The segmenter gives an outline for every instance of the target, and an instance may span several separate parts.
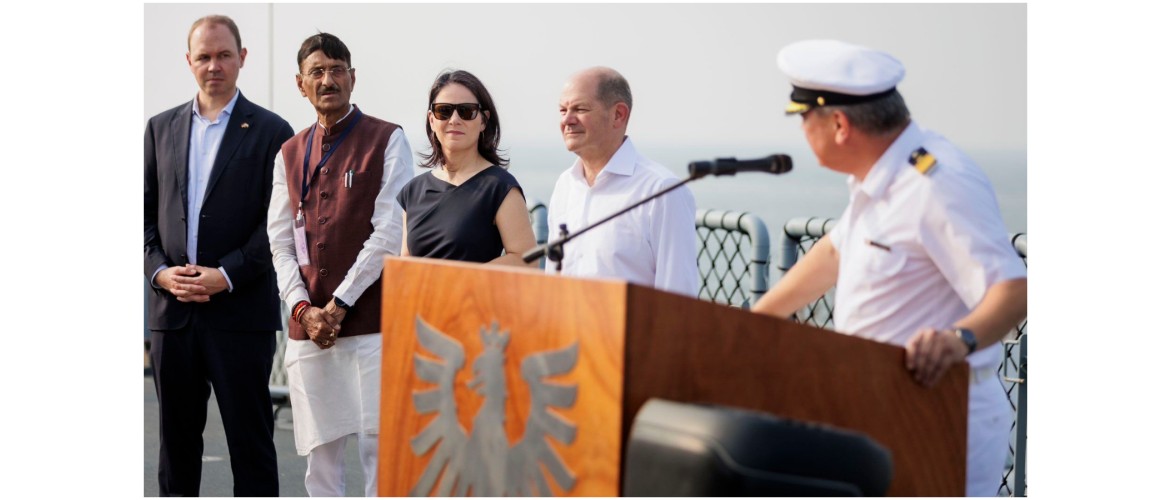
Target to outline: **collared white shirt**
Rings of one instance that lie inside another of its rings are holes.
[[[829,236],[840,257],[834,316],[835,327],[842,332],[902,346],[921,328],[948,328],[967,314],[980,302],[988,289],[995,283],[1025,277],[1027,270],[1010,243],[991,184],[976,164],[939,134],[921,129],[913,121],[875,164],[862,182],[849,176],[850,203]],[[973,370],[999,364],[1003,349],[994,344],[969,356]],[[909,162],[911,154],[922,146],[938,161],[930,172],[922,174]]]
[[[384,153],[383,174],[371,221],[373,231],[333,295],[350,304],[355,304],[364,291],[381,276],[384,255],[399,255],[401,248],[402,226],[402,209],[395,197],[413,176],[411,150],[402,129],[392,132]],[[307,289],[300,275],[300,267],[297,262],[294,238],[294,215],[291,211],[283,155],[278,153],[274,162],[273,183],[267,227],[280,296],[290,309],[302,300],[309,300]]]
[[[352,113],[355,108],[354,104],[350,104],[348,109],[345,115],[344,115],[333,123],[338,124],[342,122]],[[321,122],[319,116],[318,125],[324,130],[329,130],[325,123]]]
[[[619,279],[693,297],[698,296],[699,286],[695,224],[696,205],[691,191],[684,186],[576,237],[564,246],[563,274],[571,276]],[[677,182],[678,178],[666,168],[640,155],[627,137],[597,177],[592,188],[586,181],[580,158],[558,178],[548,206],[549,240],[558,238],[560,224],[567,224],[569,233],[573,233]],[[555,263],[546,262],[546,272],[555,273]]]

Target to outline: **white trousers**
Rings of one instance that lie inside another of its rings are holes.
[[[1011,407],[998,376],[990,376],[971,385],[969,389],[968,444],[966,496],[991,497],[997,495],[1008,454],[1012,421]]]
[[[305,484],[308,495],[312,497],[345,497],[345,470],[344,465],[347,443],[351,436],[357,436],[358,452],[365,479],[365,497],[377,497],[377,434],[358,433],[347,435],[330,442],[318,446],[310,450],[307,459],[308,464],[305,477]]]
[[[322,350],[309,340],[289,340],[286,346],[285,358],[293,415],[294,440],[298,454],[304,456],[312,449],[346,435],[366,433],[377,434],[379,429],[379,411],[382,337],[378,333],[338,338],[333,348]]]

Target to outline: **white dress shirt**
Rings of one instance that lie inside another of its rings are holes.
[[[968,314],[982,299],[988,289],[999,282],[1026,277],[1026,269],[1010,243],[990,182],[974,162],[940,135],[920,128],[913,121],[875,164],[862,182],[849,178],[850,202],[840,220],[828,235],[840,256],[834,322],[841,332],[902,346],[922,327],[948,328]],[[1002,359],[1003,348],[997,342],[967,357],[973,375],[968,393],[967,496],[995,495],[1008,446],[1011,410],[996,371]],[[921,146],[937,160],[933,168],[924,175],[909,163],[910,155]]]
[[[696,205],[691,191],[683,186],[577,237],[564,246],[563,274],[571,276],[613,278],[697,298],[699,287],[695,222]],[[567,224],[569,233],[574,233],[594,222],[612,214],[677,182],[678,178],[666,168],[640,155],[627,137],[597,177],[592,187],[587,184],[580,158],[558,178],[548,206],[549,240],[558,238],[560,224]],[[546,272],[555,273],[555,263],[546,262]]]
[[[976,164],[939,134],[921,129],[913,121],[875,164],[861,183],[849,176],[850,203],[829,236],[840,257],[834,316],[835,327],[845,333],[903,346],[921,327],[948,328],[971,312],[993,284],[1026,276],[1026,269],[1010,243],[990,182]],[[998,366],[1003,352],[997,343],[974,353],[968,358],[973,370]],[[909,161],[911,154],[922,146],[938,161],[927,174],[920,173]]]
[[[400,254],[402,231],[402,209],[395,198],[404,185],[413,177],[411,151],[403,131],[399,128],[393,132],[385,150],[383,174],[371,221],[374,229],[341,283],[332,294],[349,304],[353,305],[369,286],[381,276],[384,256]],[[289,208],[289,200],[283,155],[278,154],[274,163],[273,186],[268,217],[268,231],[280,295],[290,309],[302,300],[309,300],[309,295],[300,274],[294,242],[294,215]]]

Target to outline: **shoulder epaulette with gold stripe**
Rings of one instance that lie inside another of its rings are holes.
[[[937,164],[936,158],[924,148],[920,147],[910,155],[909,162],[918,172],[926,176]]]

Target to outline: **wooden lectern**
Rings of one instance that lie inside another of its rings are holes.
[[[425,259],[389,257],[384,270],[382,329],[384,337],[378,494],[382,496],[522,493],[583,496],[619,496],[623,448],[637,411],[651,396],[681,402],[712,403],[768,412],[778,416],[823,423],[867,434],[893,452],[894,472],[890,496],[963,496],[965,489],[966,429],[968,373],[965,365],[950,371],[936,387],[928,389],[916,384],[904,367],[904,349],[618,281],[568,278],[531,270]]]

